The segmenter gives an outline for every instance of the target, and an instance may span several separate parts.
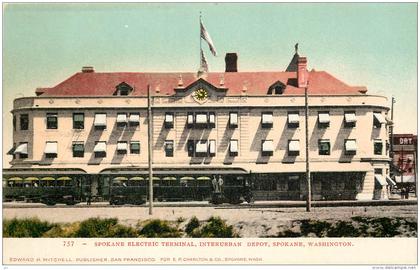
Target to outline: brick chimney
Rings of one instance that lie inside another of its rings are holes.
[[[85,73],[92,73],[94,72],[94,68],[91,66],[86,66],[82,67],[82,72]]]
[[[297,75],[298,87],[305,87],[307,86],[308,76],[307,65],[307,61],[306,57],[300,57],[299,56],[297,66],[298,64]]]
[[[225,64],[226,64],[225,68],[225,72],[237,72],[237,61],[238,57],[236,53],[226,53],[225,60]]]

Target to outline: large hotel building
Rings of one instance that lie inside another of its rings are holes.
[[[252,181],[255,200],[303,200],[307,191],[305,175],[305,87],[308,93],[309,158],[313,200],[338,199],[355,199],[359,200],[386,199],[389,181],[389,127],[387,97],[367,94],[366,87],[350,86],[324,71],[307,70],[307,58],[295,54],[284,72],[238,72],[236,53],[228,53],[225,58],[226,72],[156,73],[130,72],[97,72],[91,67],[86,67],[54,87],[36,89],[36,96],[15,99],[13,106],[13,145],[8,153],[14,156],[10,167],[3,171],[4,177],[82,177],[89,180],[93,195],[105,194],[111,178],[117,175],[136,176],[148,176],[148,88],[150,92],[152,112],[152,128],[153,169],[155,177],[164,177],[196,179],[201,176],[246,177]]]

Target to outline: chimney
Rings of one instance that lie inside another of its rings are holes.
[[[236,53],[226,53],[225,60],[225,64],[226,64],[225,68],[225,72],[237,72],[237,61],[238,57]]]
[[[307,86],[308,76],[307,65],[307,61],[306,57],[300,57],[299,56],[297,66],[298,64],[297,75],[298,87],[305,87]]]
[[[94,72],[94,68],[91,66],[86,66],[82,67],[82,72],[85,73],[92,73]]]
[[[36,88],[36,92],[35,90],[36,96],[40,96],[40,95],[44,94],[45,90],[45,88]]]

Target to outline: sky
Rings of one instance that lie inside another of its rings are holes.
[[[92,66],[99,72],[197,71],[199,66],[199,14],[201,10],[204,23],[220,56],[213,57],[203,43],[210,71],[224,71],[224,56],[226,52],[238,52],[238,71],[284,71],[294,53],[294,44],[299,42],[299,55],[308,57],[308,69],[324,70],[350,85],[366,86],[369,94],[377,94],[389,97],[389,105],[392,95],[396,100],[394,111],[395,133],[417,133],[417,3],[207,3],[147,3],[114,4],[116,3],[76,4],[33,3],[29,4],[3,4],[3,166],[7,164],[11,157],[4,155],[12,147],[12,103],[14,98],[33,96],[37,87],[52,87],[79,71],[82,66]]]

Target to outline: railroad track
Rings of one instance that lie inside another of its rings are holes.
[[[254,208],[279,208],[302,207],[306,206],[306,201],[259,201],[251,204],[245,203],[236,205],[226,204],[221,204],[217,205],[206,202],[155,202],[153,207],[210,207],[219,209]],[[321,207],[366,206],[382,206],[405,205],[417,205],[417,199],[410,199],[406,200],[361,201],[312,201],[312,207]],[[142,205],[109,205],[109,203],[104,202],[102,203],[93,203],[90,205],[86,205],[86,203],[82,203],[74,205],[70,205],[58,204],[53,206],[49,206],[38,203],[3,203],[3,208],[109,208],[132,207],[148,208],[149,206],[147,203]]]

